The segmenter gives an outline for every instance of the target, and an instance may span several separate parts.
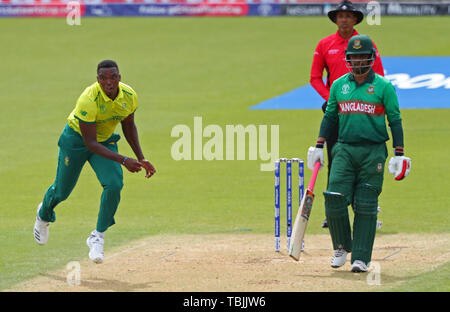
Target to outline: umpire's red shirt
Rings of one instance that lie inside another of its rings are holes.
[[[345,56],[345,51],[347,47],[349,39],[344,39],[337,31],[336,33],[322,39],[319,43],[314,53],[310,77],[310,82],[314,89],[328,102],[330,88],[334,80],[351,71],[346,67]],[[377,49],[375,63],[372,68],[377,73],[384,76],[384,71],[379,54]],[[326,86],[323,81],[323,71],[325,68],[327,72]],[[355,29],[352,36],[356,36],[358,33]]]

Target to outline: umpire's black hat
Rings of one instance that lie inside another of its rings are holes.
[[[336,9],[328,12],[328,16],[330,20],[336,23],[336,17],[338,12],[341,11],[346,11],[351,12],[356,16],[357,20],[356,24],[358,24],[363,20],[364,16],[363,12],[360,11],[356,9],[353,5],[351,1],[345,0],[340,3]]]

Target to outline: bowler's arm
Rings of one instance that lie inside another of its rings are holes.
[[[139,141],[138,133],[137,128],[134,121],[134,113],[127,117],[121,122],[122,130],[127,141],[130,146],[135,154],[138,160],[142,165],[146,171],[146,177],[148,178],[152,176],[156,171],[153,165],[149,161],[145,159]]]
[[[139,161],[145,158],[141,149],[139,141],[137,128],[134,121],[134,114],[132,114],[127,117],[121,122],[122,128],[122,130],[126,139],[136,156]]]
[[[131,172],[137,172],[141,170],[142,164],[135,160],[124,156],[114,152],[110,150],[106,147],[97,141],[97,134],[96,125],[79,121],[79,124],[83,139],[86,146],[91,152],[103,157],[114,161],[119,163],[123,165]]]

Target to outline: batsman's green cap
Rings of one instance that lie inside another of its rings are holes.
[[[364,35],[356,35],[350,38],[347,46],[346,55],[365,54],[375,54],[376,52],[372,41],[368,36]]]

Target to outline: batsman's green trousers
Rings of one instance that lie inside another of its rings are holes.
[[[378,197],[382,190],[385,163],[387,156],[386,143],[376,144],[362,144],[356,145],[337,143],[332,150],[333,158],[329,181],[328,190],[324,192],[325,200],[326,215],[334,249],[343,248],[352,253],[351,262],[361,260],[368,264],[371,259],[373,245],[375,237],[377,217]],[[353,239],[349,220],[348,207],[351,203],[354,212],[353,233]]]
[[[50,222],[54,222],[56,218],[54,210],[58,204],[68,198],[75,186],[79,177],[84,164],[88,161],[95,172],[103,188],[100,206],[96,228],[97,231],[102,232],[106,231],[111,225],[115,224],[114,216],[120,201],[120,193],[123,186],[123,174],[121,165],[116,162],[95,154],[88,150],[81,136],[67,125],[66,125],[58,141],[59,151],[56,177],[53,185],[48,188],[45,194],[39,215],[42,220]],[[100,143],[114,152],[118,152],[117,142],[120,138],[119,134],[114,134],[106,141]]]

